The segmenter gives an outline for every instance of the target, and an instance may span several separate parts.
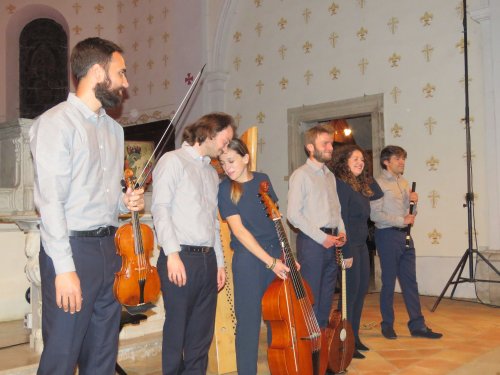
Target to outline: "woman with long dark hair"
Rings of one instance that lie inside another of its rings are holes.
[[[336,149],[330,167],[337,180],[337,191],[341,205],[341,213],[346,229],[348,240],[342,249],[347,269],[346,278],[347,317],[352,326],[355,338],[355,347],[354,358],[360,359],[365,357],[360,351],[370,350],[360,341],[359,330],[361,317],[365,296],[368,290],[370,269],[368,248],[366,242],[368,235],[368,221],[370,214],[370,200],[380,199],[383,194],[380,188],[370,175],[365,167],[366,155],[364,151],[356,145],[345,145]]]
[[[261,181],[267,181],[270,185],[268,194],[276,203],[277,197],[270,183],[269,177],[265,173],[253,172],[249,169],[250,158],[248,150],[244,143],[238,139],[233,139],[229,144],[227,150],[219,158],[222,167],[228,178],[220,183],[218,197],[219,211],[222,218],[227,220],[231,231],[231,247],[234,251],[232,264],[234,288],[234,300],[237,323],[236,328],[236,346],[237,368],[239,375],[255,375],[257,370],[258,344],[262,317],[261,306],[261,300],[266,290],[275,277],[286,278],[286,274],[289,270],[281,261],[281,247],[274,224],[267,216],[258,196]],[[268,344],[270,341],[270,331],[268,331]]]

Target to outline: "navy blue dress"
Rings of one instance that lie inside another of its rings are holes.
[[[261,306],[261,300],[270,283],[275,279],[275,273],[266,268],[265,264],[244,247],[231,231],[231,247],[234,251],[232,265],[234,288],[234,296],[235,312],[237,321],[236,328],[236,347],[237,367],[239,375],[255,375],[257,371],[258,345],[262,317]],[[243,192],[238,204],[234,204],[230,199],[231,185],[231,179],[226,179],[219,186],[218,200],[220,214],[223,219],[233,215],[239,215],[244,226],[255,238],[261,246],[265,250],[274,258],[281,258],[281,248],[273,221],[266,216],[266,212],[258,196],[261,181],[269,181],[270,188],[268,194],[276,203],[277,198],[267,175],[262,173],[254,172],[252,180],[242,184]],[[270,331],[268,331],[268,342],[270,339]]]
[[[341,213],[346,229],[347,241],[342,250],[344,259],[353,258],[353,263],[351,268],[347,269],[346,274],[347,317],[352,326],[356,341],[359,341],[359,330],[362,311],[364,302],[364,298],[368,290],[369,282],[370,269],[368,248],[366,242],[368,235],[368,220],[370,216],[370,200],[380,199],[384,194],[378,184],[374,181],[370,186],[375,195],[368,198],[361,193],[353,190],[351,186],[337,177],[337,191],[341,205]]]

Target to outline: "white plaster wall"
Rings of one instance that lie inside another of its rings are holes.
[[[258,122],[259,111],[266,116],[258,128],[265,143],[259,158],[259,168],[270,175],[281,202],[282,211],[286,211],[287,181],[287,108],[384,93],[385,143],[401,145],[409,152],[406,174],[409,181],[416,181],[420,199],[417,223],[412,231],[417,247],[420,288],[423,293],[438,295],[467,247],[467,212],[462,206],[466,192],[465,131],[461,120],[464,116],[464,88],[460,81],[464,76],[464,61],[457,44],[462,37],[462,20],[458,1],[369,1],[268,1],[235,3],[229,30],[233,38],[224,63],[229,73],[226,96],[226,108],[230,113],[241,116],[240,131]],[[479,25],[469,19],[468,30],[469,47],[470,109],[473,120],[471,132],[476,203],[476,224],[479,246],[488,246],[487,207],[485,173],[484,99],[482,75],[482,43]],[[438,122],[431,136],[424,124],[429,116]],[[422,89],[428,82],[435,87],[432,97],[426,98]],[[428,194],[434,189],[441,195],[434,209]],[[390,67],[389,57],[394,53],[402,57],[397,67]],[[428,63],[422,51],[427,43],[434,49]],[[395,16],[399,22],[393,35],[387,22]],[[424,27],[421,17],[427,12],[433,16],[430,25]],[[363,57],[369,61],[366,71],[363,75],[358,64]],[[435,170],[430,170],[427,161],[432,157],[440,161]],[[339,35],[335,48],[328,41],[332,31]],[[396,122],[403,128],[399,137],[390,131]],[[332,79],[328,72],[334,67],[340,70],[339,79]],[[442,236],[434,244],[428,235],[435,230]],[[362,27],[369,31],[365,40],[360,40],[357,34]],[[396,103],[391,95],[394,86],[402,92]],[[305,53],[302,46],[308,41],[313,45],[310,53]],[[288,49],[283,60],[278,51],[283,44]],[[339,6],[336,14],[330,15],[329,8],[334,3]],[[282,18],[287,21],[285,29],[279,30],[278,21]],[[288,88],[282,89],[279,83],[282,78],[288,79]],[[264,84],[262,94],[258,93],[256,85],[260,79]],[[308,69],[313,75],[308,85],[304,76]],[[255,60],[259,53],[265,58],[259,67]],[[260,38],[255,29],[259,22],[263,27]],[[233,63],[235,58],[242,59],[238,71]],[[304,11],[310,10],[309,22],[305,22]],[[235,96],[235,90],[241,90],[240,99]],[[235,33],[242,34],[238,42],[234,37]]]
[[[209,9],[207,2],[174,0],[136,0],[116,2],[93,2],[86,0],[71,2],[56,0],[35,1],[31,0],[1,1],[0,24],[0,51],[7,51],[0,55],[0,76],[5,84],[0,86],[0,122],[18,116],[18,106],[8,106],[10,96],[13,92],[17,102],[18,91],[17,44],[20,33],[25,24],[38,17],[51,18],[62,24],[68,34],[69,50],[81,39],[93,36],[98,36],[115,41],[124,48],[130,86],[128,99],[124,104],[119,121],[125,125],[148,122],[169,117],[177,107],[189,87],[185,80],[189,74],[195,76],[206,59],[208,39],[211,39],[207,22],[209,13],[217,12],[220,0],[211,0]],[[195,96],[193,102],[198,106],[196,115],[203,113],[201,101]],[[7,61],[11,61],[12,68],[8,66]]]

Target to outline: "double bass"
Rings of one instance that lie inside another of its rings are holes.
[[[123,225],[118,229],[115,235],[115,244],[117,249],[117,253],[122,257],[122,266],[120,271],[115,274],[115,278],[113,290],[116,298],[121,304],[128,307],[147,306],[151,304],[158,299],[160,291],[160,280],[156,267],[152,266],[149,260],[152,254],[154,247],[154,238],[152,230],[148,225],[140,223],[138,211],[132,211],[130,222]],[[136,180],[131,169],[125,170],[125,179],[127,187],[135,188],[136,184]]]
[[[346,290],[346,270],[341,248],[337,248],[336,251],[337,262],[341,268],[342,272],[342,313],[332,307],[329,317],[329,324],[327,329],[329,330],[328,339],[328,349],[329,355],[328,364],[328,368],[335,373],[340,373],[345,371],[351,362],[355,348],[355,341],[353,331],[350,323],[347,319]]]
[[[312,293],[309,286],[303,279],[297,268],[296,263],[287,238],[280,214],[275,204],[268,194],[269,184],[265,182],[261,182],[259,194],[268,215],[274,222],[284,255],[284,262],[290,270],[288,277],[284,280],[277,278],[270,284],[262,299],[262,311],[263,319],[269,323],[272,333],[272,341],[268,349],[268,364],[272,375],[323,375],[326,371],[328,359],[326,336],[321,331],[312,307],[313,300]]]

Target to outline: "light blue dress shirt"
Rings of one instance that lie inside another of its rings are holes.
[[[217,173],[210,163],[210,157],[203,157],[188,143],[184,142],[181,148],[167,153],[159,160],[153,171],[152,213],[158,242],[167,256],[172,253],[180,251],[180,245],[203,246],[214,247],[218,267],[224,267],[224,262],[220,237],[219,222],[217,218],[217,200],[219,179]]]
[[[124,136],[122,127],[101,108],[98,113],[93,112],[74,94],[70,93],[67,100],[50,109],[37,118],[30,130],[30,142],[35,174],[34,199],[41,218],[40,230],[43,247],[52,260],[57,274],[75,270],[68,234],[68,230],[91,230],[103,226],[118,226],[118,217],[120,212],[128,212],[123,202],[120,181],[123,175],[124,155]]]
[[[287,217],[291,224],[318,243],[321,244],[326,240],[327,235],[319,229],[323,227],[332,228],[338,228],[339,233],[341,232],[345,233],[345,227],[341,215],[341,207],[337,193],[335,176],[324,164],[321,166],[308,158],[305,164],[295,170],[290,177],[289,185]]]

